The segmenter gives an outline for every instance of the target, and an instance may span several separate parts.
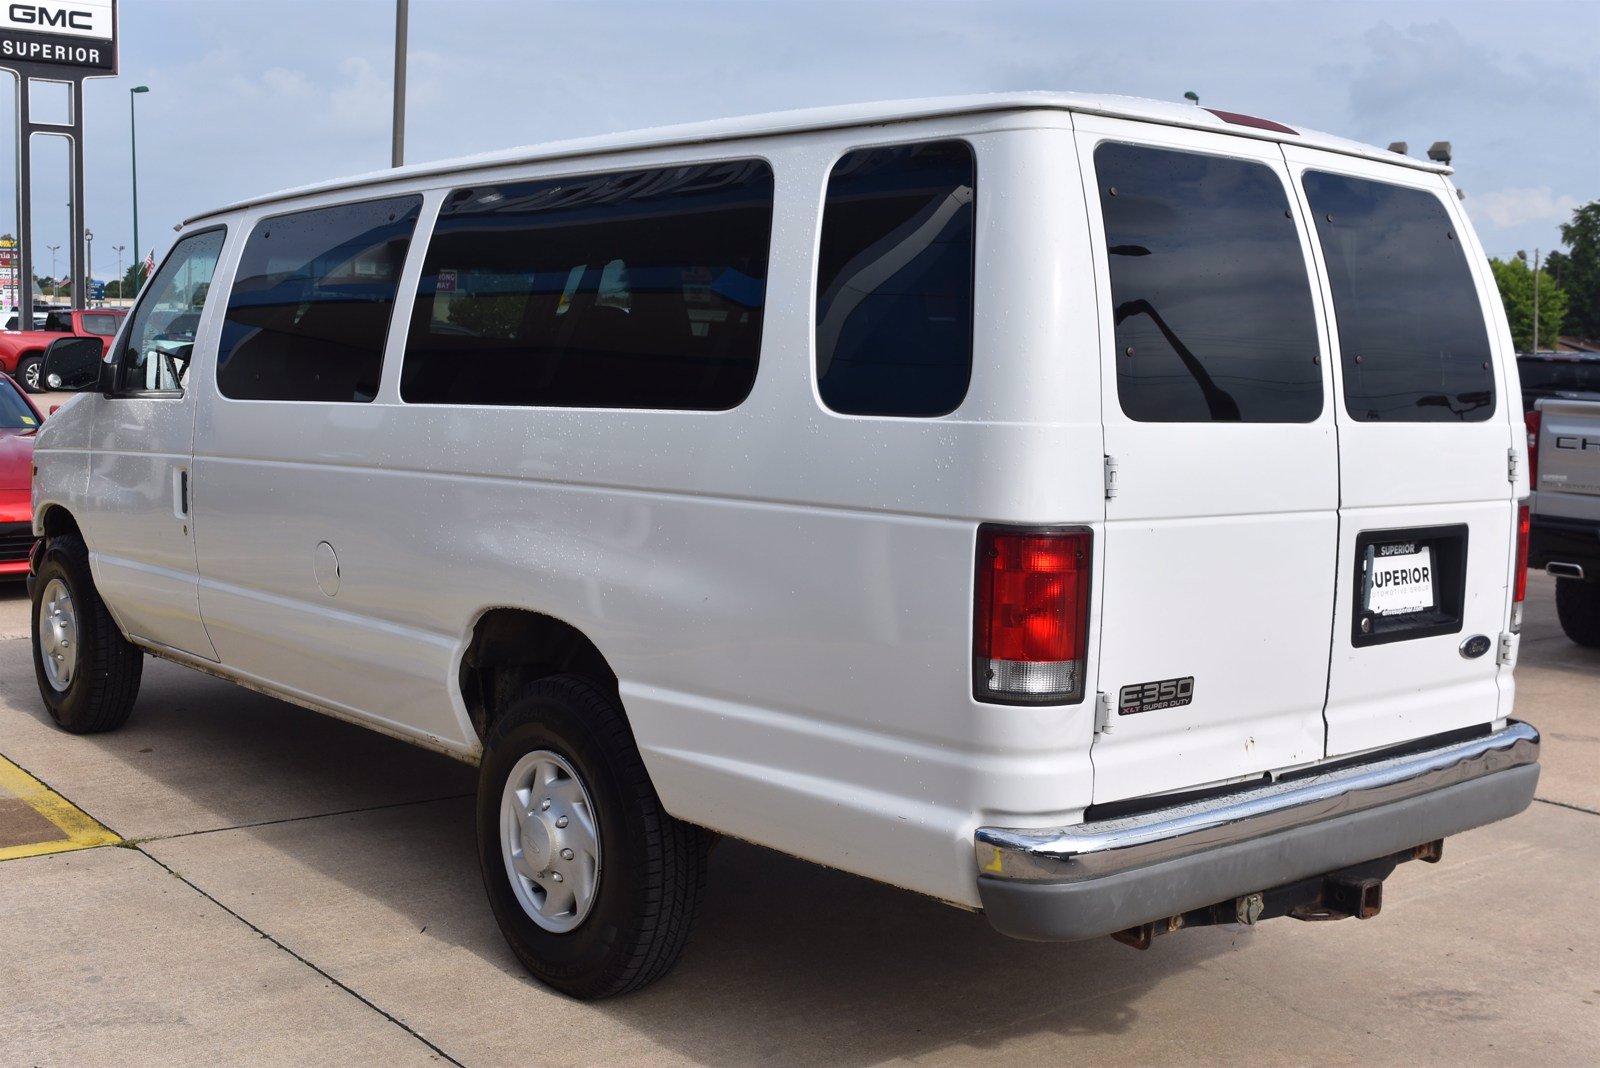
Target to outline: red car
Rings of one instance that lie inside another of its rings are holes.
[[[31,503],[31,462],[35,435],[44,418],[40,412],[12,379],[0,376],[0,579],[25,576],[28,570],[28,556],[33,543]]]
[[[0,368],[21,384],[28,393],[40,392],[44,388],[39,380],[45,350],[50,343],[64,336],[100,337],[104,353],[127,313],[124,309],[106,309],[79,311],[53,311],[47,315],[44,330],[0,331]]]

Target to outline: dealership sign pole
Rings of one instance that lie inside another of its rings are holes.
[[[90,78],[114,77],[118,69],[116,0],[34,0],[28,3],[0,3],[0,69],[11,71],[17,77],[17,283],[18,327],[32,327],[33,236],[32,232],[31,145],[34,134],[67,137],[71,147],[71,217],[70,268],[73,308],[83,309],[88,287],[84,207],[83,82]],[[69,114],[64,122],[34,119],[34,91],[53,85],[65,85],[69,92]]]

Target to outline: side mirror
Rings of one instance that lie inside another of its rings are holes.
[[[100,338],[64,337],[52,342],[45,351],[41,379],[43,386],[52,391],[79,391],[98,387],[102,373],[104,348]]]

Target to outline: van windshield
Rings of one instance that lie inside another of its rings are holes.
[[[1328,270],[1341,353],[1346,409],[1357,421],[1414,422],[1485,421],[1495,410],[1494,372],[1485,318],[1461,243],[1443,203],[1432,192],[1311,170],[1303,178]]]

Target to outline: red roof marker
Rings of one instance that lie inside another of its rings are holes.
[[[1204,108],[1209,112],[1228,123],[1251,127],[1298,136],[1298,131],[1277,122],[1252,116],[1209,108]]]

